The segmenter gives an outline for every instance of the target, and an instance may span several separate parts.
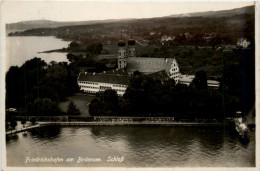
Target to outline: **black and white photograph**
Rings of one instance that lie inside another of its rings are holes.
[[[258,152],[259,134],[257,125],[259,121],[257,100],[257,73],[259,61],[257,54],[259,36],[258,25],[259,8],[258,3],[253,1],[227,2],[213,2],[131,1],[9,1],[2,1],[1,6],[1,157],[2,170],[43,169],[60,169],[141,168],[221,168],[259,170]]]

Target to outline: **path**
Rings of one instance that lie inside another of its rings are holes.
[[[6,135],[15,134],[15,133],[24,132],[28,130],[36,128],[41,127],[41,124],[36,124],[38,125],[34,125],[27,127],[18,129],[9,131],[6,132]]]

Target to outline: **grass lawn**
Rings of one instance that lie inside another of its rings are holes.
[[[73,101],[76,106],[80,109],[81,114],[76,116],[90,116],[89,111],[89,105],[91,101],[91,100],[95,98],[95,96],[86,95],[84,94],[80,94],[82,95],[77,95],[69,97],[68,96],[68,100],[64,102],[62,102],[59,104],[59,108],[64,112],[66,112],[70,101]]]

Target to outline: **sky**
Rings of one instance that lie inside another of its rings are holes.
[[[253,2],[207,2],[160,2],[156,1],[146,2],[118,2],[120,1],[108,2],[105,1],[101,2],[93,2],[79,1],[75,2],[69,1],[54,1],[51,0],[47,1],[3,1],[1,8],[2,14],[1,18],[4,23],[11,23],[30,20],[38,20],[67,21],[76,21],[99,20],[110,19],[133,18],[147,18],[158,17],[176,14],[181,14],[194,12],[211,11],[216,11],[229,9],[238,8],[246,6],[253,5]]]

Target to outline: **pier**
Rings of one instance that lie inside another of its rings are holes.
[[[36,124],[38,125],[34,125],[23,128],[12,130],[6,132],[6,135],[15,134],[15,133],[24,132],[28,130],[29,130],[41,127],[42,126],[44,125]]]

